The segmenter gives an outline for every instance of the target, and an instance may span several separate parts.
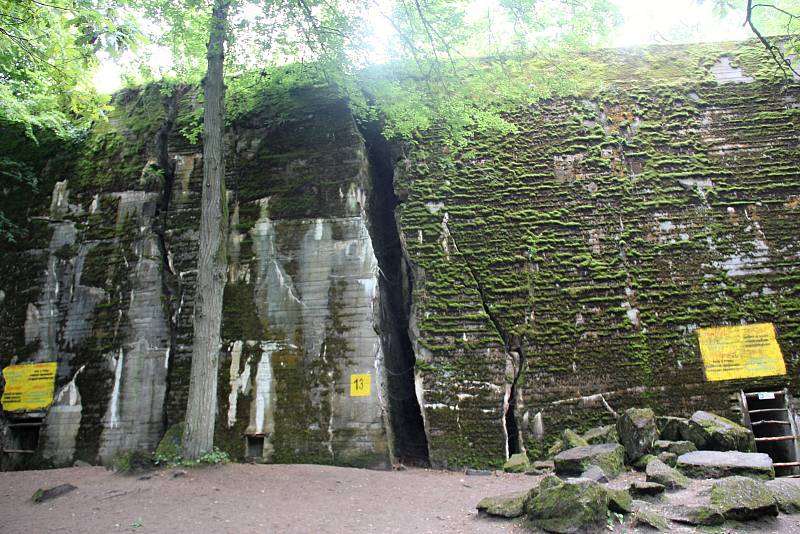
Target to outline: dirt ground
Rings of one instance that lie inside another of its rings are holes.
[[[33,534],[55,532],[80,533],[148,532],[191,533],[243,533],[258,532],[281,533],[485,533],[530,531],[521,521],[509,521],[478,517],[474,506],[482,497],[529,489],[536,483],[538,477],[508,474],[476,475],[420,469],[390,472],[307,465],[230,465],[191,469],[183,476],[173,477],[174,470],[156,471],[143,476],[121,476],[99,467],[0,473],[0,532]],[[717,529],[713,532],[800,532],[800,516],[782,516],[778,519]],[[30,498],[38,488],[48,488],[65,483],[76,485],[78,489],[48,502],[36,505]],[[639,532],[629,525],[616,525],[615,532]],[[616,481],[614,485],[627,483],[625,479]]]

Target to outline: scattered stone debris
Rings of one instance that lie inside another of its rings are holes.
[[[524,473],[531,467],[527,454],[523,452],[512,455],[509,459],[503,466],[503,471],[513,473]]]
[[[701,450],[732,451],[750,452],[755,451],[755,439],[752,431],[723,417],[704,411],[697,411],[691,417],[688,427],[688,438]]]
[[[467,468],[466,470],[465,468],[465,475],[470,476],[488,476],[494,473],[490,470],[480,469]]]
[[[485,498],[478,503],[477,508],[480,513],[484,513],[488,515],[500,517],[511,518],[522,516],[524,513],[524,501],[528,491],[510,493],[494,497]]]
[[[773,494],[764,483],[747,477],[733,476],[715,482],[711,490],[710,499],[712,504],[718,507],[726,519],[742,521],[757,519],[764,516],[777,516],[779,511],[777,502]]]
[[[721,525],[725,519],[721,511],[716,507],[712,505],[699,505],[695,506],[683,505],[672,506],[668,509],[669,519],[675,522],[698,526],[712,526]]]
[[[667,531],[671,530],[669,521],[665,518],[654,512],[641,509],[634,511],[633,515],[634,525],[647,527],[659,531]]]
[[[624,446],[626,459],[629,463],[637,460],[652,450],[653,443],[658,439],[658,434],[654,412],[648,408],[640,409],[632,408],[625,411],[617,420],[617,429],[620,443]]]
[[[542,480],[539,486],[531,491],[525,499],[525,509],[527,516],[535,526],[551,532],[562,533],[569,533],[601,527],[606,522],[608,510],[608,493],[599,483],[589,480],[581,479],[565,482],[555,476],[551,475]]]
[[[688,487],[690,481],[686,476],[657,459],[655,459],[646,466],[646,478],[647,482],[652,482],[660,484],[669,490],[682,489]]]
[[[556,474],[566,476],[579,476],[591,466],[597,466],[609,477],[615,477],[624,471],[624,448],[619,444],[599,444],[572,448],[558,454],[554,459]]]
[[[183,470],[174,470],[171,474],[172,479],[173,478],[179,478],[187,476],[187,471]]]
[[[792,514],[800,512],[800,479],[792,478],[784,478],[766,481],[765,485],[772,493],[777,502],[780,512],[788,514]]]
[[[759,453],[746,453],[735,451],[722,452],[701,450],[681,455],[678,459],[676,466],[679,471],[691,478],[722,478],[737,475],[760,479],[770,479],[774,478],[773,462],[767,454]]]
[[[626,524],[663,531],[671,531],[671,522],[702,527],[719,526],[727,520],[745,521],[787,513],[800,513],[800,479],[775,480],[773,461],[768,455],[754,452],[754,437],[751,431],[729,420],[708,412],[696,411],[690,419],[675,417],[656,417],[651,409],[629,409],[619,416],[615,425],[596,427],[582,434],[566,429],[551,449],[553,460],[529,462],[525,453],[513,455],[504,466],[505,471],[548,475],[532,490],[483,499],[477,508],[482,514],[511,518],[525,514],[533,525],[546,531],[559,533],[589,531],[607,526],[608,518],[628,516]],[[638,474],[626,489],[611,488],[606,485],[626,469],[626,465],[645,473],[645,480]],[[695,493],[698,503],[687,504],[683,492],[667,496],[664,492],[687,489]],[[690,479],[719,479],[694,482]]]
[[[665,492],[665,486],[659,483],[642,481],[635,481],[629,486],[629,491],[632,496],[641,497],[648,497],[659,496]]]
[[[63,484],[47,489],[38,489],[33,495],[31,500],[35,503],[41,503],[52,500],[77,489],[76,485],[68,484]]]
[[[616,443],[619,441],[617,431],[615,425],[608,425],[606,426],[596,427],[585,432],[582,437],[589,445],[592,445],[606,443]]]

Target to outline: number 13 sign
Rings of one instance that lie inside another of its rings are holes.
[[[359,397],[370,396],[371,388],[371,375],[367,373],[368,374],[352,374],[350,378],[350,397]]]

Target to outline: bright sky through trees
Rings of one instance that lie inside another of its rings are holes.
[[[620,11],[623,20],[614,33],[610,44],[614,46],[634,46],[650,44],[664,44],[685,42],[739,40],[751,37],[750,32],[743,25],[743,13],[736,11],[721,20],[713,12],[713,2],[700,3],[696,0],[614,0]],[[393,33],[391,25],[384,15],[389,12],[388,0],[376,0],[374,7],[368,17],[371,35],[367,41],[372,49],[366,59],[372,63],[381,63],[389,57],[390,37]],[[111,93],[122,87],[122,69],[115,61],[106,60],[93,79],[100,92]],[[164,72],[169,70],[172,61],[168,51],[151,49],[150,66],[154,72]],[[476,17],[482,16],[491,11],[494,0],[475,0],[474,11]]]

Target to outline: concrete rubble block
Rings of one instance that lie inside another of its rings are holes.
[[[601,468],[595,465],[591,465],[582,473],[579,478],[593,480],[599,483],[603,484],[608,482],[608,478],[604,472]]]
[[[688,439],[694,443],[699,450],[707,450],[752,452],[756,450],[754,436],[752,431],[730,420],[712,413],[697,410],[691,417],[688,427]]]
[[[549,532],[564,533],[572,533],[582,531],[590,531],[602,528],[606,523],[608,507],[608,493],[599,483],[589,480],[581,479],[565,482],[553,475],[545,478],[538,487],[531,490],[525,500],[525,509],[528,519],[537,527]]]
[[[702,504],[704,505],[680,505],[670,506],[667,510],[667,514],[670,520],[680,523],[697,526],[715,526],[723,524],[725,519],[720,509],[715,506]]]
[[[677,441],[688,440],[688,432],[689,420],[685,418],[668,416],[660,416],[656,418],[656,423],[659,434],[661,440]]]
[[[605,488],[608,496],[608,509],[613,512],[627,514],[632,511],[632,497],[629,491],[625,489],[621,489]]]
[[[647,454],[634,461],[631,465],[635,470],[640,471],[645,471],[647,464],[656,459],[657,459],[657,456],[651,454]]]
[[[656,512],[641,509],[635,511],[633,514],[633,524],[636,526],[641,526],[659,531],[672,531],[670,521]]]
[[[526,491],[520,491],[482,499],[476,507],[479,512],[498,517],[513,518],[524,515],[524,500],[528,492]]]
[[[593,428],[584,433],[582,437],[588,444],[617,443],[618,441],[618,436],[616,428],[614,425],[607,425]]]
[[[716,481],[711,489],[710,499],[712,504],[719,508],[724,517],[729,520],[745,521],[760,518],[766,516],[778,516],[778,504],[772,492],[764,483],[747,477],[733,476]]]
[[[765,481],[765,486],[771,491],[777,502],[780,512],[787,514],[793,514],[800,513],[800,479],[790,478],[781,478],[772,480]]]
[[[722,478],[737,475],[758,479],[774,479],[774,471],[772,459],[768,455],[761,453],[746,453],[735,451],[710,451],[700,450],[679,456],[676,466],[677,470],[689,477],[698,479],[707,478]]]
[[[529,470],[531,466],[528,458],[525,453],[517,453],[510,457],[503,466],[503,471],[513,473],[523,473]]]
[[[547,460],[543,461],[533,461],[531,469],[527,472],[530,474],[548,474],[553,472],[555,468],[554,461],[552,460]]]
[[[654,442],[658,437],[654,411],[648,408],[631,408],[622,413],[617,421],[617,429],[620,443],[625,447],[625,458],[628,463],[632,463],[651,451]]]
[[[655,453],[667,452],[675,454],[679,456],[688,452],[692,452],[697,450],[697,448],[693,442],[686,440],[677,441],[661,440],[655,440],[653,447]]]
[[[570,429],[567,429],[563,431],[561,438],[562,442],[564,443],[566,448],[571,448],[589,445],[587,441],[578,434]]]
[[[686,476],[657,459],[649,463],[646,468],[646,478],[647,482],[654,482],[662,485],[669,489],[682,489],[688,487],[690,482]]]
[[[573,448],[559,453],[554,459],[556,474],[563,476],[579,476],[592,465],[599,466],[608,477],[615,477],[624,471],[624,451],[622,446],[618,444],[601,444]]]
[[[671,467],[675,467],[677,461],[678,455],[670,452],[660,452],[656,457],[657,459]]]
[[[658,496],[664,493],[666,489],[664,485],[653,482],[633,481],[629,487],[628,490],[633,497],[651,497]]]

